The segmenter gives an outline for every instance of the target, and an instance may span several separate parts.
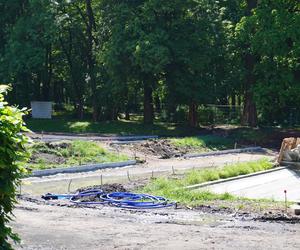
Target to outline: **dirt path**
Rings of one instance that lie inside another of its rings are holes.
[[[191,211],[180,209],[164,209],[156,211],[131,211],[108,207],[102,207],[98,209],[61,207],[42,205],[22,201],[15,210],[16,220],[12,225],[15,231],[19,233],[23,240],[21,246],[17,246],[16,249],[30,250],[41,249],[47,250],[70,249],[300,249],[300,224],[267,223],[236,219],[231,215],[208,214],[197,211]]]
[[[271,159],[275,156],[271,154],[253,153],[243,153],[239,154],[232,154],[200,158],[187,159],[179,158],[167,159],[163,160],[150,158],[147,163],[123,168],[109,169],[98,170],[94,172],[70,174],[61,174],[39,178],[35,177],[24,179],[22,188],[22,192],[38,195],[49,192],[66,192],[70,181],[72,180],[71,187],[73,189],[79,188],[83,186],[95,185],[100,184],[102,178],[103,183],[111,183],[115,182],[120,183],[128,182],[128,173],[130,180],[134,180],[148,178],[154,175],[154,177],[172,174],[173,171],[178,174],[189,169],[196,169],[220,166],[237,162],[256,160],[266,157]]]

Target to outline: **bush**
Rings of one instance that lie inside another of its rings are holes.
[[[13,249],[9,242],[10,239],[16,242],[20,241],[18,237],[7,224],[12,218],[12,211],[16,202],[16,188],[25,169],[21,168],[20,162],[25,160],[28,156],[28,154],[25,148],[25,144],[28,142],[28,138],[21,133],[26,130],[23,121],[23,115],[25,114],[25,110],[21,110],[15,107],[9,106],[4,100],[3,94],[5,94],[9,87],[0,84],[0,249]]]

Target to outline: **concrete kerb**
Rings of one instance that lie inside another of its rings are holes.
[[[53,134],[49,133],[41,134],[37,134],[33,133],[35,134],[28,134],[35,140],[49,141],[68,140],[83,140],[104,141],[141,141],[151,139],[157,139],[158,137],[157,135],[141,136],[94,136],[96,135],[90,136],[86,136],[79,134],[80,135],[73,134],[75,135],[69,134]]]
[[[255,176],[269,173],[282,170],[283,169],[285,169],[285,167],[277,167],[269,170],[265,170],[249,174],[232,177],[229,178],[216,180],[194,185],[186,186],[185,189],[192,190],[201,188],[213,185],[227,182],[237,180],[251,177]]]
[[[114,141],[109,144],[114,145],[121,145],[126,144],[124,145],[129,144],[140,143],[144,140],[131,140],[127,141]]]
[[[137,162],[134,160],[128,160],[130,161],[120,162],[111,163],[91,164],[87,165],[75,166],[63,168],[46,169],[42,170],[34,170],[29,177],[39,177],[53,175],[63,173],[73,173],[86,172],[93,171],[101,169],[112,168],[124,167],[132,165],[135,165]]]
[[[235,149],[223,150],[219,151],[215,151],[204,153],[187,154],[182,157],[187,158],[196,158],[201,157],[214,156],[228,154],[240,153],[253,152],[265,152],[265,149],[264,149],[260,147],[246,147],[248,148]]]

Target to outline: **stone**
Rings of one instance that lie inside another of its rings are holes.
[[[296,204],[292,205],[289,207],[290,212],[295,215],[300,215],[300,205]]]

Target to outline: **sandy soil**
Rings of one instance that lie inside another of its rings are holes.
[[[16,220],[12,225],[15,231],[19,233],[22,239],[22,244],[16,247],[16,249],[89,249],[300,249],[300,224],[292,224],[273,222],[261,222],[250,220],[246,218],[235,218],[230,214],[209,214],[198,211],[172,208],[147,211],[132,211],[109,207],[101,207],[97,209],[60,207],[37,204],[22,200],[15,210]]]

